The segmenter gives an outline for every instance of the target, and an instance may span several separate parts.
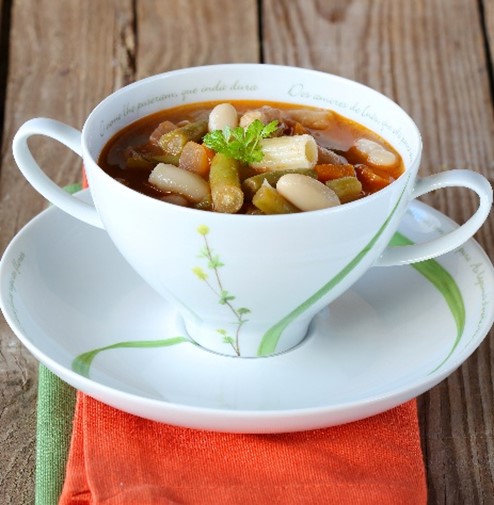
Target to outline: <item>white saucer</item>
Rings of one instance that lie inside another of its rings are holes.
[[[73,371],[73,360],[82,353],[120,342],[162,340],[184,335],[182,324],[174,310],[139,279],[117,252],[104,232],[79,222],[53,207],[33,219],[14,239],[5,252],[0,265],[1,308],[9,325],[32,354],[66,382],[107,404],[145,418],[188,427],[229,432],[269,433],[319,428],[360,419],[387,410],[428,390],[454,371],[479,345],[494,322],[494,269],[488,257],[473,239],[460,249],[437,260],[447,272],[435,278],[439,265],[428,263],[436,273],[431,277],[411,266],[371,269],[356,285],[316,317],[305,341],[297,349],[271,358],[243,359],[218,356],[188,342],[162,347],[124,347],[105,350],[94,357],[87,377]],[[399,231],[414,242],[426,241],[456,226],[450,219],[420,202],[412,203]],[[79,197],[88,199],[88,193],[82,192]]]

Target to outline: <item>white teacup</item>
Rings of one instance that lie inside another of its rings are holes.
[[[31,185],[55,205],[84,222],[105,229],[120,252],[147,283],[178,308],[190,337],[203,347],[222,354],[246,357],[268,356],[291,349],[303,340],[313,316],[345,291],[371,267],[412,263],[438,256],[453,250],[472,237],[488,216],[492,203],[492,188],[484,177],[469,170],[452,170],[425,178],[417,178],[422,146],[420,133],[411,118],[396,104],[381,94],[361,84],[336,76],[306,69],[256,64],[233,64],[190,68],[154,76],[124,87],[103,100],[89,115],[81,133],[73,128],[54,120],[39,118],[26,122],[15,135],[13,147],[16,162]],[[96,164],[101,150],[114,134],[137,119],[163,109],[194,102],[240,99],[274,101],[329,108],[373,130],[390,143],[402,156],[406,170],[402,176],[386,188],[365,198],[330,209],[287,215],[260,216],[223,214],[180,207],[145,196],[119,183]],[[480,196],[479,208],[468,221],[451,233],[425,244],[396,247],[387,247],[410,201],[430,191],[451,186],[468,187]],[[29,136],[41,134],[58,140],[82,156],[94,203],[93,207],[68,194],[45,176],[31,155],[27,143]]]

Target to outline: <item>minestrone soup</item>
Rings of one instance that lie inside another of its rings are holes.
[[[105,146],[99,158],[99,165],[110,175],[120,182],[137,191],[169,203],[215,212],[251,214],[281,214],[324,209],[357,200],[382,189],[399,177],[404,171],[404,165],[397,151],[378,135],[365,127],[330,110],[280,103],[249,101],[227,101],[191,104],[161,111],[141,119],[118,132]]]

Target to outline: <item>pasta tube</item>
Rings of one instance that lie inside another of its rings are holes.
[[[310,134],[302,134],[304,135],[285,136],[262,139],[259,144],[264,155],[261,161],[249,164],[254,168],[262,171],[281,170],[304,169],[311,169],[316,165],[318,157],[317,145],[315,140]]]

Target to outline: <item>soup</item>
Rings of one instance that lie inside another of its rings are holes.
[[[169,203],[215,212],[251,214],[281,214],[323,209],[347,203],[367,196],[386,187],[404,172],[403,162],[396,150],[378,135],[361,125],[330,110],[281,103],[252,101],[196,103],[164,110],[139,120],[120,131],[105,146],[99,158],[99,165],[111,176],[134,190]]]

